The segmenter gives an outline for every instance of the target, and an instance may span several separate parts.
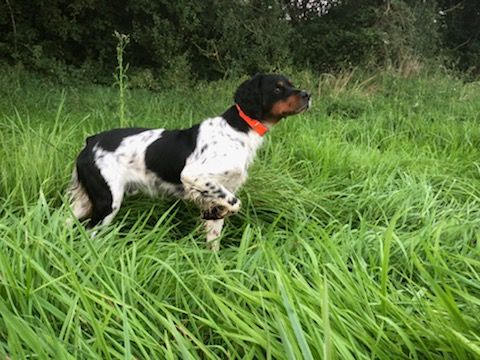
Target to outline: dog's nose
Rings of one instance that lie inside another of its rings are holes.
[[[305,100],[309,100],[310,99],[310,95],[307,91],[303,90],[300,93],[300,97]]]

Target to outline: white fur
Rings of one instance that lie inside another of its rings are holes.
[[[214,251],[218,251],[220,246],[219,236],[220,236],[223,227],[224,221],[224,219],[220,219],[216,220],[211,220],[205,221],[206,238],[207,244],[210,250]]]
[[[200,206],[220,205],[225,207],[232,213],[238,212],[240,205],[231,206],[227,202],[236,196],[234,194],[247,179],[247,170],[264,139],[254,132],[242,133],[231,128],[221,116],[204,121],[200,126],[196,149],[187,159],[185,167],[180,175],[186,191],[186,198],[195,201],[200,201]],[[227,195],[226,200],[217,199],[207,204],[202,204],[203,199],[199,199],[199,192],[208,190],[205,184],[209,182],[221,188]]]

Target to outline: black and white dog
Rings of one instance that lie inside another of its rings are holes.
[[[85,146],[78,156],[73,174],[70,192],[72,212],[77,219],[90,218],[89,227],[109,224],[118,212],[125,194],[141,190],[150,194],[165,192],[180,198],[193,201],[200,207],[207,234],[207,245],[214,250],[220,249],[218,239],[223,226],[224,218],[239,211],[241,202],[234,194],[247,179],[247,170],[263,140],[263,136],[270,127],[286,116],[297,114],[307,109],[310,104],[310,93],[295,88],[286,76],[258,74],[240,85],[234,96],[235,104],[220,116],[209,118],[188,129],[176,130],[138,128],[123,128],[106,131],[87,138]]]

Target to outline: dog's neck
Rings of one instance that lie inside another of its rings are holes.
[[[230,126],[236,130],[244,133],[248,133],[252,131],[260,136],[264,135],[257,132],[240,116],[239,111],[236,105],[233,105],[222,114],[222,116],[227,122]],[[260,123],[267,128],[265,131],[269,128],[267,124]]]
[[[240,137],[243,144],[248,151],[247,163],[246,164],[247,168],[253,161],[256,155],[257,151],[263,143],[264,137],[265,136],[261,136],[255,131],[240,117],[237,109],[235,104],[222,114],[223,118],[231,128],[234,131],[240,133]]]

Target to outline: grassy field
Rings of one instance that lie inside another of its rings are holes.
[[[88,134],[118,126],[118,90],[99,86],[59,86],[30,77],[2,72],[0,82],[0,358],[21,359],[192,359],[472,359],[480,356],[480,83],[464,83],[441,73],[403,77],[397,73],[361,74],[347,73],[317,77],[301,72],[292,79],[313,92],[314,106],[310,112],[287,120],[270,132],[240,196],[244,206],[240,214],[227,221],[220,253],[206,251],[197,209],[181,202],[136,196],[127,200],[115,222],[93,239],[83,228],[63,226],[68,213],[65,194],[75,157]],[[141,90],[130,90],[126,105],[130,125],[154,127],[185,127],[226,109],[240,80],[197,85],[193,90],[169,89],[157,94]]]

